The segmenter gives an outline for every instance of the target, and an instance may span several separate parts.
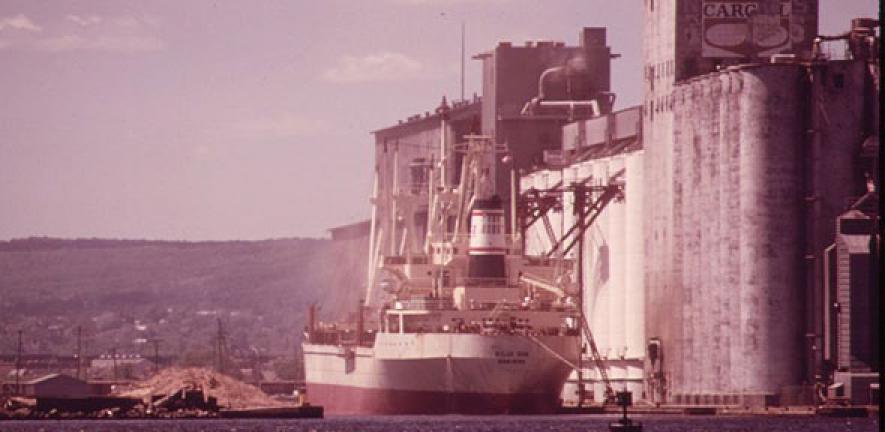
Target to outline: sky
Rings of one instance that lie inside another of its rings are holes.
[[[479,93],[480,67],[470,56],[493,48],[499,41],[558,40],[574,46],[582,26],[608,26],[608,43],[621,57],[613,61],[613,85],[619,109],[639,103],[641,82],[641,0],[396,0],[252,1],[214,0],[95,1],[0,0],[0,240],[32,236],[191,240],[219,240],[325,236],[328,228],[365,219],[370,215],[372,140],[370,132],[437,106],[443,94],[456,99],[460,93],[460,24],[466,25],[466,94]],[[877,15],[877,0],[820,0],[821,33],[834,34],[846,30],[852,17]]]

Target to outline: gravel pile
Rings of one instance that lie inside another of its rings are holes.
[[[121,390],[117,395],[125,397],[140,398],[147,401],[154,395],[168,395],[183,388],[201,388],[206,395],[215,397],[220,406],[234,409],[287,406],[285,404],[274,399],[262,392],[259,388],[206,368],[186,368],[172,367],[162,370],[150,378],[129,388]]]

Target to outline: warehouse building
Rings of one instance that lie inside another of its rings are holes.
[[[22,384],[22,394],[30,397],[43,398],[51,397],[54,398],[69,398],[84,397],[92,395],[92,387],[86,382],[64,374],[51,374],[26,382]]]

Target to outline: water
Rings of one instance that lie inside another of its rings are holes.
[[[540,432],[573,432],[608,431],[608,423],[618,417],[614,416],[559,415],[555,416],[453,416],[332,417],[320,420],[312,419],[261,420],[251,419],[232,420],[224,419],[135,420],[0,421],[0,432],[76,432],[159,431],[182,432],[217,431],[232,432],[347,432],[354,431],[377,432],[508,432],[517,431]],[[754,431],[802,432],[847,431],[879,431],[879,418],[836,419],[805,416],[777,417],[669,416],[638,416],[631,417],[643,422],[645,432],[705,431],[727,431],[731,432]]]

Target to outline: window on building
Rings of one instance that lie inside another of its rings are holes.
[[[399,316],[397,315],[388,315],[387,318],[388,328],[388,332],[393,333],[399,333],[400,329],[399,328]]]

